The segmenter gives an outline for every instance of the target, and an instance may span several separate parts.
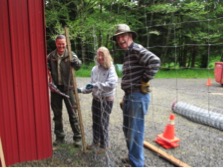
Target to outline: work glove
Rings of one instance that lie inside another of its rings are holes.
[[[93,84],[87,84],[86,87],[87,90],[93,89]]]
[[[151,92],[150,88],[150,84],[148,80],[148,82],[141,81],[141,85],[140,88],[141,92],[145,94]]]
[[[72,59],[70,62],[71,66],[76,70],[80,69],[82,63],[81,60],[77,59]]]
[[[77,60],[74,59],[70,61],[72,67],[73,66],[77,66],[79,64],[78,60]]]

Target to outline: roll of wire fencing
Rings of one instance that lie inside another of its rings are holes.
[[[172,111],[185,117],[188,119],[201,124],[210,126],[212,127],[220,130],[223,131],[223,115],[217,112],[207,110],[184,102],[178,101],[176,102],[174,102],[172,106]]]

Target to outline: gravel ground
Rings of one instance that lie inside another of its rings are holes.
[[[151,102],[148,114],[146,116],[145,140],[151,144],[171,155],[192,167],[223,167],[223,132],[217,129],[191,121],[175,113],[175,129],[176,137],[180,139],[179,147],[172,149],[165,149],[159,145],[154,141],[157,135],[163,133],[164,130],[169,121],[169,117],[172,111],[171,107],[174,101],[182,101],[199,107],[209,111],[213,111],[219,113],[223,113],[223,88],[213,80],[212,82],[212,86],[206,87],[206,79],[154,79],[151,84],[152,93],[151,94]],[[66,144],[61,146],[54,150],[52,158],[41,161],[35,161],[17,164],[13,166],[32,166],[45,167],[49,166],[60,167],[66,166],[73,167],[124,167],[120,160],[122,158],[127,156],[127,150],[122,129],[122,112],[119,106],[119,103],[123,96],[123,92],[120,88],[120,81],[116,91],[115,101],[110,120],[110,137],[111,149],[104,154],[98,155],[94,150],[86,153],[82,153],[81,149],[72,147],[72,134],[65,108],[63,113],[66,136]],[[92,140],[91,102],[92,98],[91,94],[81,94],[79,95],[86,142],[89,144]],[[173,167],[174,165],[154,152],[145,148],[145,162],[148,167]],[[78,87],[85,86],[90,80],[90,78],[77,78]],[[54,134],[52,133],[52,141],[55,139]],[[52,124],[52,130],[53,132],[53,122]]]

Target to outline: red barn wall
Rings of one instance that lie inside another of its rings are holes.
[[[5,157],[6,165],[10,165],[19,162],[43,159],[52,156],[51,124],[50,112],[47,77],[46,56],[45,31],[44,8],[44,0],[0,0],[0,25],[1,29],[0,34],[1,39],[0,50],[0,131],[0,135],[2,140],[4,153]]]

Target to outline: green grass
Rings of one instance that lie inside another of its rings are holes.
[[[214,69],[160,69],[158,73],[157,73],[155,78],[214,78]],[[76,76],[79,77],[90,77],[91,75],[91,71],[94,64],[89,64],[91,65],[84,65],[77,71],[76,72]],[[123,74],[119,71],[117,71],[118,76],[121,77],[122,75]]]
[[[161,70],[156,74],[156,78],[213,78],[214,76],[214,70],[212,69],[173,69],[169,70]]]
[[[90,64],[92,65],[84,65],[86,64],[82,65],[82,67],[77,71],[75,72],[77,73],[75,73],[77,77],[90,77],[91,76],[91,72],[92,68],[94,65]]]

